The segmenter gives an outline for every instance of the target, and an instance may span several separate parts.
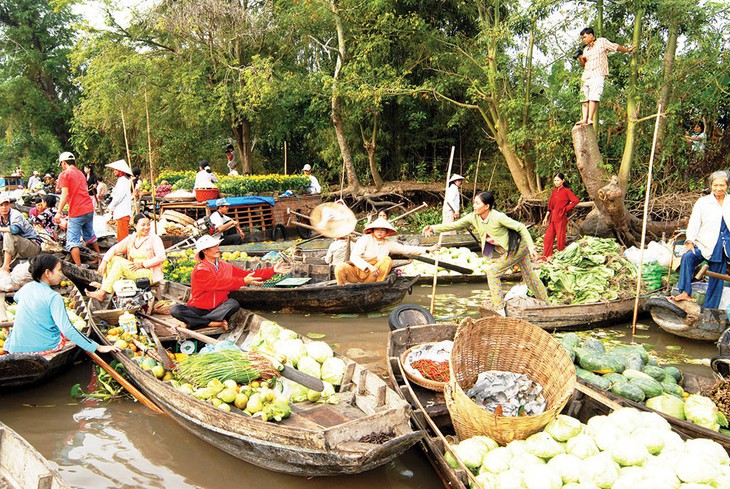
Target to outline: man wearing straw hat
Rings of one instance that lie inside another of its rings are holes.
[[[190,299],[186,305],[176,305],[171,308],[170,314],[193,329],[209,327],[218,327],[228,330],[228,320],[241,308],[237,301],[228,297],[230,292],[244,287],[248,285],[260,286],[267,280],[277,273],[287,273],[291,270],[290,266],[280,262],[273,267],[260,268],[254,271],[247,271],[220,260],[220,239],[209,235],[204,235],[195,242],[196,258],[201,261],[194,267],[191,277],[191,288]]]
[[[364,234],[354,245],[350,261],[335,266],[335,275],[339,286],[348,283],[363,283],[381,281],[385,280],[392,267],[391,253],[409,256],[421,254],[439,249],[438,245],[427,247],[405,245],[386,238],[398,234],[390,222],[383,218],[379,218],[366,226]]]
[[[454,223],[460,216],[460,206],[461,202],[460,189],[464,181],[464,177],[454,173],[449,180],[449,184],[445,193],[445,197],[442,212],[442,224]],[[447,234],[455,234],[455,231],[452,231]]]
[[[112,199],[107,209],[111,214],[111,218],[116,222],[117,236],[117,242],[120,242],[129,235],[129,225],[132,214],[132,193],[131,182],[132,170],[123,158],[108,164],[105,166],[115,171],[114,172],[118,180],[111,193]]]
[[[57,224],[61,222],[63,208],[68,204],[69,209],[68,216],[68,225],[66,237],[66,250],[70,252],[72,259],[76,265],[81,265],[81,257],[80,246],[90,244],[96,253],[101,254],[93,226],[94,207],[88,190],[86,177],[83,172],[76,167],[76,161],[74,155],[69,152],[64,152],[59,155],[59,164],[62,169],[57,182],[57,189],[61,189],[61,197],[54,220]]]

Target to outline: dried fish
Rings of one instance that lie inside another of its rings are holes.
[[[530,379],[527,375],[510,372],[492,370],[480,373],[474,385],[465,393],[479,405],[488,411],[500,413],[505,416],[517,417],[523,415],[535,415],[543,413],[546,409],[547,401],[542,393],[543,387],[536,382]]]

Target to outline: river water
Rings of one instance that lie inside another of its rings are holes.
[[[248,464],[201,441],[164,416],[152,414],[148,409],[133,401],[123,400],[102,404],[74,401],[70,396],[71,387],[78,382],[83,388],[89,383],[92,367],[90,363],[83,363],[59,378],[40,387],[0,396],[0,420],[15,430],[57,466],[62,475],[71,486],[79,488],[193,488],[220,489],[234,487],[286,487],[290,489],[328,488],[379,489],[411,488],[428,489],[442,487],[440,480],[417,447],[383,467],[355,476],[307,479],[270,472]],[[387,312],[348,316],[263,314],[285,326],[302,334],[319,333],[338,352],[366,365],[374,372],[384,376],[388,325]],[[689,341],[664,333],[646,317],[640,321],[634,340],[652,344],[659,355],[670,355],[684,364],[682,368],[706,376],[711,375],[711,369],[696,362],[717,355],[714,344]],[[487,292],[479,284],[438,286],[435,315],[439,320],[460,318],[474,311]],[[412,294],[403,301],[429,307],[431,286],[416,286]],[[619,337],[624,342],[631,342],[631,325],[618,325],[601,331],[609,337]]]

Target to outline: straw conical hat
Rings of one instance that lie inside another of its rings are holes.
[[[372,222],[365,227],[364,232],[366,234],[370,233],[375,229],[385,229],[389,231],[388,236],[398,234],[396,230],[388,220],[384,218],[378,218]]]
[[[114,170],[120,171],[129,175],[132,175],[132,170],[124,159],[123,159],[112,162],[106,165],[105,166]]]
[[[314,208],[310,215],[310,221],[317,232],[327,237],[334,238],[344,237],[354,231],[357,221],[353,212],[345,205],[333,203],[324,203]]]
[[[452,183],[459,180],[464,180],[466,179],[462,176],[457,174],[453,174],[449,180],[449,183]]]

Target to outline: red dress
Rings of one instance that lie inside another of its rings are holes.
[[[567,223],[568,219],[567,216],[568,212],[576,206],[580,201],[569,188],[562,186],[552,190],[548,205],[548,210],[550,213],[550,218],[544,239],[544,249],[543,256],[546,258],[551,256],[553,251],[553,243],[557,235],[557,250],[561,252],[565,247]]]

